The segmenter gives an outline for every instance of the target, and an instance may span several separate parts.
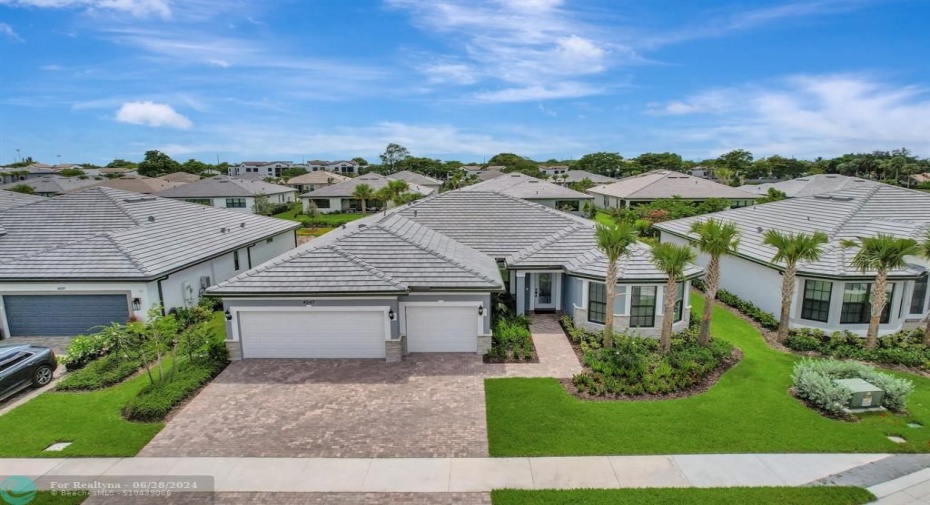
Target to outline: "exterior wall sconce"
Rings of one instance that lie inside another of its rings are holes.
[[[483,304],[478,306],[478,314],[479,316],[483,316],[484,312]]]
[[[232,320],[232,316],[231,312],[227,309],[224,314],[227,321],[231,321]]]
[[[389,320],[393,321],[395,318],[395,313],[393,310],[393,308],[391,308],[388,313]]]
[[[137,311],[141,310],[141,299],[139,298],[133,298],[132,301],[132,307],[133,311]]]

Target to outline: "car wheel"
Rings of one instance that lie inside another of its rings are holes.
[[[34,374],[33,381],[34,386],[38,387],[42,387],[50,383],[53,377],[53,370],[50,366],[46,365],[42,365],[37,368]]]

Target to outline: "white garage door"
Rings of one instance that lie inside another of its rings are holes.
[[[432,305],[406,306],[406,325],[407,347],[409,352],[477,352],[478,319],[477,307],[471,306],[451,306],[438,304]]]
[[[280,311],[240,311],[238,316],[244,358],[385,358],[385,314],[381,311],[325,311],[315,310],[294,312]]]

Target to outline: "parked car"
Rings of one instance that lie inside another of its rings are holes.
[[[23,344],[15,344],[11,345],[0,345],[0,401],[30,386],[41,387],[50,383],[53,377],[53,373],[57,366],[57,360],[54,353],[50,348],[39,346]]]

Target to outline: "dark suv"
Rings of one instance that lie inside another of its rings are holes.
[[[11,345],[0,345],[0,401],[30,386],[41,387],[50,383],[53,377],[53,373],[57,366],[57,361],[54,353],[50,348],[23,344],[15,344]]]

